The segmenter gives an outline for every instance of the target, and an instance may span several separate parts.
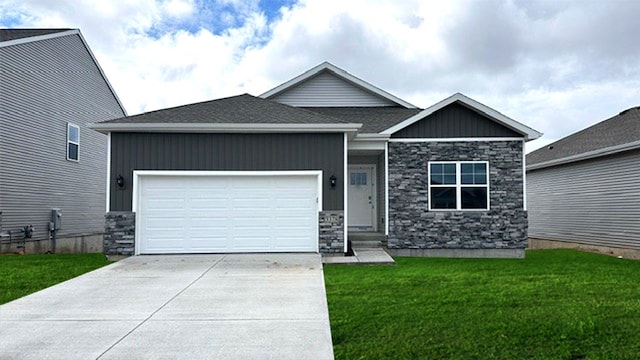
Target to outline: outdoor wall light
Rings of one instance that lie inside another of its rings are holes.
[[[335,188],[337,183],[337,179],[335,175],[331,175],[330,179],[329,177],[330,186],[331,188]]]
[[[124,188],[124,177],[122,175],[118,175],[116,178],[116,181],[117,187],[121,189]]]

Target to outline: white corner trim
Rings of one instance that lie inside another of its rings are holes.
[[[392,142],[405,143],[426,142],[473,142],[506,141],[523,141],[524,138],[520,137],[468,137],[466,138],[392,138],[387,141]]]
[[[348,169],[348,137],[346,133],[344,134],[343,167],[343,208],[343,217],[344,227],[343,231],[344,235],[344,253],[347,253],[348,249],[348,187],[347,183]]]
[[[366,90],[367,91],[386,99],[392,102],[407,108],[416,108],[416,106],[409,103],[373,85],[326,61],[320,64],[284,83],[260,95],[261,98],[268,98],[273,97],[285,91],[290,88],[294,87],[307,80],[324,71],[329,71],[339,78],[343,80],[351,83]]]
[[[93,123],[88,128],[104,133],[113,131],[124,132],[183,132],[208,133],[212,132],[219,133],[249,133],[253,132],[264,133],[289,132],[328,132],[332,133],[339,132],[356,132],[363,125],[354,123],[314,124],[303,123],[299,124],[255,123]]]
[[[533,140],[539,138],[543,134],[535,130],[506,116],[491,108],[460,93],[456,93],[427,108],[415,115],[400,123],[381,132],[381,134],[386,134],[390,135],[408,126],[413,124],[439,110],[455,102],[460,102],[486,115],[497,122],[515,131],[524,135],[526,140]]]
[[[106,212],[107,214],[110,210],[110,196],[111,174],[111,133],[107,133],[107,156],[106,183],[106,205],[105,203]]]
[[[385,235],[389,236],[389,160],[388,143],[385,143],[385,152],[384,157],[385,155]]]
[[[527,166],[526,170],[533,170],[579,161],[613,154],[640,148],[640,141],[635,141],[629,143],[603,148],[579,154],[556,159],[538,163]]]
[[[523,188],[523,210],[527,212],[527,193],[526,172],[526,162],[525,145],[526,141],[522,140],[522,166]]]

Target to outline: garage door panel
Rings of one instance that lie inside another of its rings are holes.
[[[220,252],[318,251],[318,230],[317,175],[295,176],[288,175],[260,176],[187,176],[142,176],[140,183],[139,231],[141,253]]]

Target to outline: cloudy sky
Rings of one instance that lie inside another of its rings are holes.
[[[442,1],[406,0],[124,0],[0,0],[0,27],[59,27],[80,29],[130,115],[161,108],[245,93],[258,95],[324,61],[328,61],[373,84],[420,107],[427,107],[455,92],[461,92],[545,134],[543,138],[528,144],[531,150],[617,114],[627,108],[640,105],[640,0],[602,0],[509,0]]]

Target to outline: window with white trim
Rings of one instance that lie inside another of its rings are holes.
[[[78,126],[71,123],[67,123],[67,160],[74,161],[79,161],[79,156],[80,134],[80,129]]]
[[[429,162],[429,210],[489,210],[489,195],[488,162]]]

